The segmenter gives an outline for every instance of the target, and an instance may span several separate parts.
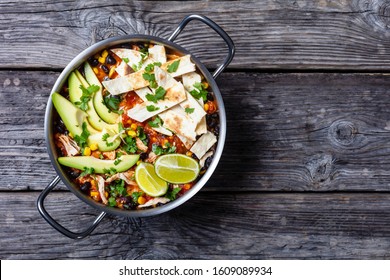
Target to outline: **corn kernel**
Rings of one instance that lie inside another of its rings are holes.
[[[130,119],[125,122],[130,125],[132,124],[132,120]]]
[[[111,67],[109,72],[108,76],[110,79],[115,72],[116,68],[116,67],[114,66],[115,67]]]
[[[206,89],[210,86],[209,85],[207,82],[203,82],[203,88]]]
[[[136,129],[137,131],[137,126],[138,128],[137,124],[133,123],[134,124],[131,124],[130,128],[135,131]]]
[[[90,183],[91,183],[91,187],[96,188],[96,181],[95,180],[91,180]]]
[[[95,74],[98,74],[99,71],[98,68],[94,67],[93,70]]]
[[[165,145],[169,142],[168,139],[164,139],[162,142],[162,146],[165,147],[167,146]]]
[[[209,110],[209,104],[205,103],[207,104],[204,104],[204,110],[207,111]]]
[[[143,161],[140,160],[138,160],[136,164],[138,165]]]
[[[191,151],[187,151],[186,154],[187,156],[192,157],[193,153]]]
[[[91,154],[91,148],[89,147],[85,147],[83,153],[84,156],[90,156]]]
[[[72,139],[73,138],[73,134],[69,132],[68,136],[69,135]]]
[[[145,204],[146,200],[143,196],[138,197],[138,201],[137,199],[138,204],[142,205]]]
[[[107,56],[108,56],[108,51],[106,50],[104,50],[100,57],[99,56],[98,61],[102,64],[104,64]]]
[[[95,191],[91,191],[90,194],[90,196],[95,197],[97,197],[99,194],[99,192]]]
[[[96,143],[92,143],[94,144],[91,144],[89,148],[93,151],[96,151],[98,149],[98,145]]]
[[[134,130],[131,130],[127,131],[127,134],[131,137],[133,138],[137,136],[136,132]]]
[[[191,188],[191,184],[184,184],[183,189],[188,190]]]

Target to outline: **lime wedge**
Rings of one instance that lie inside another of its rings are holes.
[[[151,196],[156,197],[164,195],[168,191],[168,186],[167,182],[158,177],[155,172],[154,166],[152,164],[141,162],[137,167],[135,171],[135,178],[137,183],[142,191]]]
[[[185,155],[181,154],[168,154],[159,157],[155,163],[155,170],[157,175],[164,180],[170,183],[177,184],[181,184],[188,183],[194,181],[197,177],[200,170],[198,162],[194,159]]]

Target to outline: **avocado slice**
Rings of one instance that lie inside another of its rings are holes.
[[[70,74],[68,79],[69,97],[70,101],[73,103],[79,102],[82,95],[82,91],[80,88],[81,85],[88,89],[90,85],[81,74],[77,69]],[[94,97],[96,94],[95,92],[94,95],[88,102],[88,107],[87,111],[86,111],[89,123],[97,130],[101,131],[104,129],[118,133],[118,125],[114,124],[109,124],[103,121],[99,116],[94,107],[93,102]],[[96,84],[100,87],[99,91],[101,91],[102,84]]]
[[[99,86],[100,88],[95,94],[93,98],[93,102],[95,109],[97,113],[100,117],[102,119],[106,122],[110,124],[113,124],[118,122],[119,115],[109,110],[109,108],[105,105],[102,93],[102,89],[103,87],[90,65],[86,62],[84,66],[84,71],[86,79],[89,83],[90,84],[94,84]]]
[[[98,146],[99,151],[105,152],[108,151],[112,151],[119,147],[121,143],[121,138],[117,136],[113,136],[111,132],[110,132],[105,129],[104,129],[100,132],[89,136],[88,140],[88,144],[90,145],[94,143],[96,143]],[[110,136],[105,140],[103,140],[105,134],[109,134]]]
[[[61,157],[58,158],[59,163],[66,166],[82,170],[84,170],[87,168],[93,168],[95,173],[103,174],[110,170],[114,169],[118,172],[123,172],[127,170],[133,166],[139,159],[139,155],[123,155],[116,160],[103,160],[90,156]]]
[[[87,129],[90,134],[87,141],[89,146],[94,143],[97,144],[100,151],[111,151],[117,149],[121,142],[121,139],[118,137],[114,138],[112,135],[116,133],[105,129],[101,131],[95,130],[90,124],[87,119],[88,115],[64,97],[58,93],[52,93],[52,100],[53,104],[64,123],[66,127],[73,136],[77,135],[81,135],[82,131],[82,124],[85,122],[87,125]],[[107,138],[107,142],[103,140],[103,136],[106,132],[111,136]],[[108,146],[107,143],[112,143],[112,145]]]
[[[58,93],[53,93],[51,97],[53,104],[64,123],[66,127],[73,136],[77,135],[81,135],[82,131],[82,125],[85,121],[87,124],[87,130],[92,134],[99,132],[91,126],[87,120],[87,114],[69,101],[64,97]]]

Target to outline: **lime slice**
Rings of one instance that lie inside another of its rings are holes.
[[[168,154],[159,157],[155,163],[155,170],[157,175],[161,178],[170,183],[177,184],[181,184],[188,183],[194,181],[197,177],[200,170],[198,162],[194,159],[190,157],[186,156],[182,154]]]
[[[167,182],[158,177],[155,172],[154,166],[152,164],[141,162],[137,167],[135,171],[135,178],[137,183],[142,191],[151,196],[156,197],[164,195],[168,191],[168,186]]]

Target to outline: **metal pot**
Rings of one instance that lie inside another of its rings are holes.
[[[235,50],[233,42],[223,29],[207,17],[199,15],[190,15],[185,17],[173,33],[167,40],[158,37],[146,35],[129,35],[110,38],[97,43],[89,47],[73,59],[63,71],[57,80],[51,92],[59,92],[66,81],[69,74],[77,68],[91,56],[106,48],[125,43],[138,42],[153,42],[164,45],[169,48],[173,49],[182,54],[190,54],[187,50],[173,42],[176,38],[190,21],[195,20],[201,21],[217,32],[226,43],[228,48],[228,53],[223,62],[212,74],[205,67],[195,56],[191,55],[192,59],[211,87],[218,104],[220,124],[220,133],[216,149],[213,160],[206,172],[196,184],[183,196],[165,205],[151,209],[139,210],[126,210],[115,208],[107,207],[86,197],[70,179],[64,169],[57,161],[58,156],[53,139],[53,104],[50,96],[47,105],[45,119],[45,136],[50,159],[58,175],[54,179],[42,192],[37,201],[38,210],[43,217],[50,225],[63,234],[70,238],[76,239],[80,239],[85,237],[91,233],[101,221],[107,213],[117,215],[128,217],[143,217],[155,215],[165,212],[177,207],[189,199],[199,191],[206,183],[214,171],[220,159],[224,145],[226,134],[226,117],[225,110],[221,94],[215,81],[219,74],[226,68],[233,58]],[[88,228],[80,232],[75,233],[67,229],[61,225],[49,215],[44,206],[44,201],[46,197],[61,180],[79,199],[100,210],[101,212]]]

